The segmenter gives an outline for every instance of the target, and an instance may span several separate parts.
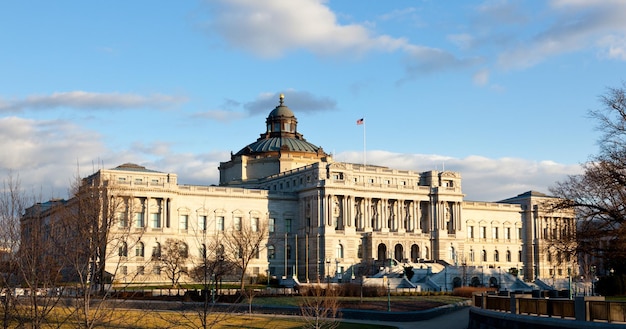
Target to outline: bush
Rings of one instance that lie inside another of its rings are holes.
[[[458,296],[462,297],[471,298],[473,294],[474,293],[489,292],[493,292],[497,291],[497,289],[493,287],[478,287],[465,286],[461,287],[458,287],[453,290],[452,295],[454,296]]]

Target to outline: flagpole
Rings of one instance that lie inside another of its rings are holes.
[[[364,149],[363,156],[363,166],[366,166],[366,133],[364,117],[363,117],[355,121],[357,125],[362,125],[363,127],[363,151]]]
[[[364,158],[363,163],[365,167],[366,165],[366,129],[365,125],[366,125],[365,121],[363,119],[363,146],[364,150],[363,157]]]

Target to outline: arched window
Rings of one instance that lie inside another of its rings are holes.
[[[470,262],[474,262],[475,261],[475,257],[474,252],[472,249],[470,249],[469,254]]]
[[[336,253],[336,257],[341,259],[344,258],[344,248],[342,244],[338,244],[337,247]]]
[[[138,242],[135,247],[135,256],[138,257],[144,257],[144,245],[142,242]]]
[[[411,247],[411,261],[417,263],[419,260],[420,256],[419,247],[417,244],[413,244]]]
[[[268,251],[268,259],[275,259],[275,247],[273,245],[269,245],[267,249]]]
[[[206,259],[207,255],[207,253],[206,244],[201,244],[199,251],[199,255],[202,260]]]
[[[188,256],[188,248],[187,244],[183,242],[184,243],[180,243],[179,248],[179,252],[181,257],[183,258],[187,258]]]
[[[494,261],[497,262],[499,261],[499,252],[500,251],[496,250],[494,252]]]
[[[402,262],[404,259],[404,253],[403,246],[400,244],[396,244],[394,250],[394,256],[395,260]]]
[[[119,256],[122,257],[127,257],[128,255],[128,247],[126,242],[122,242],[120,246],[119,247]]]
[[[387,250],[386,245],[381,243],[381,244],[378,245],[378,251],[377,260],[380,261],[385,261],[387,257]]]
[[[511,262],[512,261],[511,258],[511,253],[508,249],[506,252],[506,260],[507,262]]]
[[[482,250],[482,261],[485,262],[487,261],[487,254],[486,250]]]
[[[153,247],[152,252],[152,258],[153,260],[157,260],[160,259],[161,255],[161,247],[160,243],[157,242]]]

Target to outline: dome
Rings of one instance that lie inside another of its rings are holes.
[[[243,155],[259,153],[274,152],[283,150],[289,151],[317,153],[320,147],[312,144],[303,139],[274,137],[264,139],[260,139],[255,142],[248,145],[235,154],[238,155]]]
[[[283,151],[314,153],[320,152],[321,148],[306,141],[301,134],[297,133],[297,120],[292,110],[284,104],[284,95],[281,93],[279,105],[274,108],[267,117],[266,122],[267,130],[254,142],[241,149],[236,155],[245,155]]]
[[[295,117],[295,116],[291,109],[290,109],[283,103],[284,101],[284,96],[282,93],[280,96],[280,104],[277,106],[275,108],[269,115],[268,118],[279,117],[281,116],[286,117]]]

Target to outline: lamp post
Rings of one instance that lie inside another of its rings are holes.
[[[571,269],[572,268],[568,267],[568,285],[569,295],[569,299],[572,299],[572,282]]]
[[[328,257],[326,260],[326,270],[327,282],[329,285],[330,281],[330,260]]]
[[[387,288],[388,306],[388,312],[391,312],[390,295],[390,275],[388,275],[387,280]],[[391,252],[389,255],[390,262],[389,273],[390,274],[392,263],[391,256]]]
[[[593,264],[590,268],[591,276],[591,295],[593,296],[595,295],[594,291],[595,277],[596,266],[594,265]]]

